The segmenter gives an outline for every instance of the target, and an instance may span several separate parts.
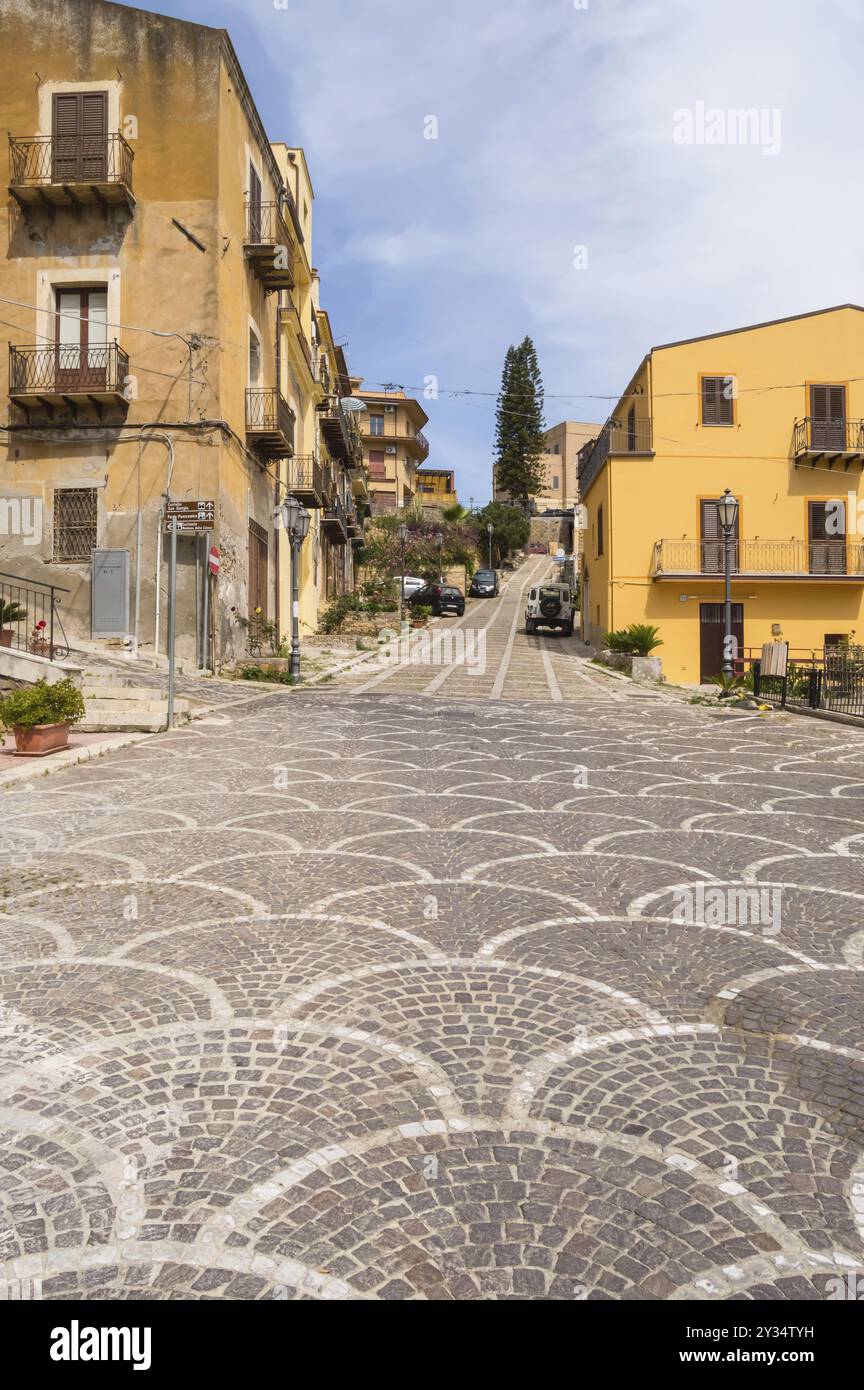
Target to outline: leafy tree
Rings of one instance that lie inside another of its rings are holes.
[[[544,478],[541,458],[545,451],[543,411],[544,391],[535,346],[527,335],[521,344],[507,348],[496,412],[495,478],[497,488],[503,491],[527,513],[531,495],[542,491]]]
[[[488,560],[488,525],[491,521],[493,527],[492,544],[493,564],[497,565],[510,554],[522,548],[528,541],[530,534],[530,520],[520,507],[500,501],[493,501],[477,514],[477,522],[480,532],[484,563]]]

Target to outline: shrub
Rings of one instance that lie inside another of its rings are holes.
[[[624,629],[614,630],[606,634],[603,640],[607,650],[641,656],[647,656],[664,642],[657,635],[659,630],[656,626],[635,623]]]
[[[39,725],[62,723],[73,725],[83,718],[85,710],[82,694],[69,677],[50,685],[43,679],[31,686],[27,686],[13,691],[0,701],[0,721],[6,729],[18,726],[30,728]]]
[[[262,668],[254,665],[248,665],[239,669],[237,673],[239,679],[250,681],[258,681],[288,685],[295,685],[295,679],[289,672],[277,668],[269,667]]]

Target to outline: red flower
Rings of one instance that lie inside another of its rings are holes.
[[[45,620],[40,620],[36,625],[36,630],[38,631],[44,629],[47,625]]]

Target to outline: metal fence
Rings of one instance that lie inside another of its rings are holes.
[[[785,677],[768,677],[762,675],[759,661],[753,663],[754,696],[781,708],[806,708],[847,714],[864,719],[864,648],[842,653],[830,649],[825,651],[824,656],[800,664],[790,661]]]
[[[0,572],[0,646],[44,657],[50,660],[62,659],[69,655],[68,639],[65,633],[59,611],[60,600],[56,595],[68,593],[67,589],[14,575],[6,572]]]

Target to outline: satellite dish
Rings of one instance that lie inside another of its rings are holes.
[[[365,403],[362,399],[351,396],[340,399],[340,404],[343,410],[348,413],[360,413],[366,411],[367,407]]]

